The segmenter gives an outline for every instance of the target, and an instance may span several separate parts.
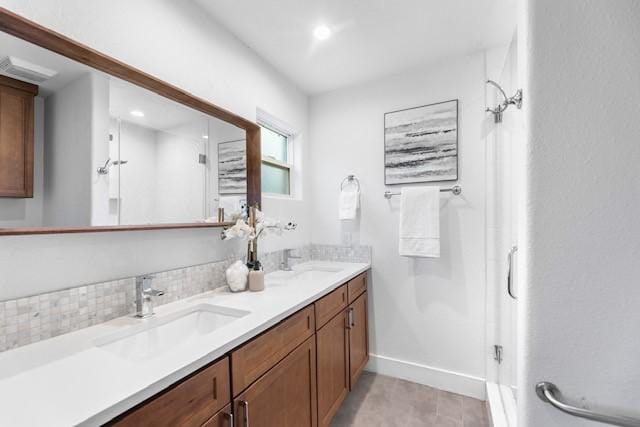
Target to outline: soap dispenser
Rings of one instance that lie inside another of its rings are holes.
[[[258,260],[253,263],[253,268],[250,270],[248,279],[249,283],[249,290],[255,292],[263,291],[265,287],[264,282],[264,273],[261,264]]]

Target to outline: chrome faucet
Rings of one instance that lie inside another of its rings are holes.
[[[292,269],[290,265],[290,260],[293,259],[302,259],[302,257],[300,256],[292,256],[291,253],[294,249],[285,249],[283,252],[283,258],[281,264],[281,270],[284,271],[292,271]]]
[[[142,318],[152,317],[154,313],[153,308],[153,297],[165,295],[163,291],[156,290],[151,287],[153,276],[144,275],[136,277],[135,281],[136,287],[136,300],[135,298],[136,310],[135,317]]]

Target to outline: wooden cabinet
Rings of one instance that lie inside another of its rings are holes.
[[[286,319],[276,326],[231,353],[233,392],[235,396],[270,369],[296,347],[313,335],[315,331],[314,312],[314,306],[312,305]]]
[[[340,287],[322,298],[315,303],[316,323],[316,328],[319,329],[337,314],[347,307],[347,289],[345,285]]]
[[[315,427],[317,423],[316,378],[316,353],[315,337],[310,337],[269,371],[249,387],[234,400],[235,427]]]
[[[23,198],[33,198],[34,127],[34,98],[38,92],[37,86],[4,76],[0,76],[0,197]]]
[[[348,311],[344,309],[316,332],[317,354],[317,389],[318,411],[318,425],[327,427],[348,393],[350,389],[349,344],[349,336],[347,327]]]
[[[357,380],[362,372],[369,359],[368,336],[368,316],[367,311],[368,307],[367,298],[367,292],[363,292],[349,307],[349,342],[350,388],[353,389]]]
[[[145,426],[153,427],[170,426],[200,427],[219,411],[230,403],[229,358],[225,358],[194,374],[166,391],[137,407],[110,423],[110,425],[121,427],[130,426],[140,427]]]
[[[352,279],[347,283],[348,297],[348,302],[350,303],[354,302],[357,297],[367,290],[367,274],[366,272],[359,275]]]

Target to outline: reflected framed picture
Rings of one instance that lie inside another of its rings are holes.
[[[412,108],[386,113],[384,117],[385,179],[385,185],[446,181],[454,181],[458,179],[458,99]]]
[[[218,144],[218,190],[219,194],[244,194],[247,190],[246,144],[245,139],[235,141],[225,142]]]

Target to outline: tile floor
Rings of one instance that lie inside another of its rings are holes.
[[[397,427],[490,427],[485,402],[456,394],[439,390],[426,386],[390,377],[364,372],[354,390],[350,393],[333,420],[332,427],[372,427],[376,426]]]

